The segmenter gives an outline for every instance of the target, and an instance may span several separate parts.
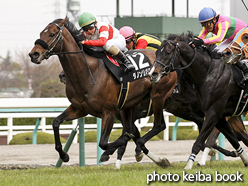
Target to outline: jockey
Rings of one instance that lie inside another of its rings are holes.
[[[124,27],[120,28],[120,33],[125,37],[126,43],[126,48],[130,50],[131,49],[149,49],[154,50],[156,51],[161,44],[161,41],[156,37],[152,35],[139,33],[135,33],[134,29],[132,27],[126,26],[122,26]]]
[[[82,34],[84,34],[85,40],[81,41],[82,44],[85,45],[91,46],[102,47],[108,52],[112,54],[124,64],[126,68],[124,72],[130,72],[134,70],[135,70],[135,68],[124,53],[122,51],[126,51],[125,44],[125,38],[120,34],[118,29],[106,23],[102,22],[97,22],[95,17],[90,13],[86,12],[82,13],[84,14],[81,14],[78,21],[79,25],[82,29]]]
[[[221,53],[232,41],[237,33],[242,29],[248,26],[247,25],[247,24],[241,20],[238,19],[233,17],[228,16],[224,16],[217,14],[216,13],[212,8],[204,7],[200,12],[198,18],[203,28],[198,37],[191,42],[189,44],[194,47],[201,46],[199,45],[206,44],[215,44],[218,46],[214,49]],[[244,81],[248,81],[248,65],[246,61],[245,60],[241,60],[234,64],[244,72]],[[206,38],[206,37],[209,32],[211,32],[215,35],[212,37]]]

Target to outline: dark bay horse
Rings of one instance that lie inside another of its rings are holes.
[[[65,74],[66,80],[66,94],[71,104],[66,110],[53,121],[53,127],[55,139],[55,148],[58,152],[61,159],[65,162],[69,161],[69,157],[67,153],[62,150],[62,146],[59,137],[59,127],[62,122],[83,117],[89,114],[102,119],[102,128],[99,146],[104,150],[115,148],[122,145],[122,140],[108,144],[108,139],[118,110],[117,105],[120,89],[120,85],[105,66],[102,60],[88,55],[80,51],[80,49],[75,39],[74,31],[76,30],[75,26],[66,18],[56,20],[48,25],[40,34],[40,38],[36,41],[35,45],[29,54],[32,62],[39,64],[45,59],[47,59],[52,55],[58,55],[61,64]],[[176,83],[176,73],[172,73],[166,77],[157,85],[152,85],[148,77],[143,78],[130,83],[128,96],[125,104],[120,112],[123,126],[129,135],[122,137],[129,140],[132,135],[132,123],[133,111],[138,103],[147,98],[148,93],[153,102],[154,122],[154,128],[144,136],[136,141],[139,149],[135,151],[139,155],[142,149],[145,154],[149,155],[149,151],[144,146],[145,142],[161,131],[165,129],[165,124],[163,116],[163,106],[165,101],[173,91]],[[152,64],[156,58],[154,50],[141,50],[150,60]],[[93,85],[89,71],[90,71],[96,85]],[[106,161],[103,156],[103,161]]]
[[[220,58],[216,58],[212,57],[213,54],[201,47],[192,49],[189,44],[193,37],[193,33],[189,33],[185,36],[184,34],[180,35],[171,34],[167,37],[156,52],[156,59],[152,68],[149,74],[152,82],[156,83],[160,81],[163,75],[167,75],[171,72],[181,68],[194,84],[196,88],[197,98],[200,107],[204,114],[205,118],[202,127],[196,140],[193,146],[191,155],[185,169],[191,169],[193,165],[196,156],[203,147],[205,141],[214,127],[221,131],[236,150],[245,165],[248,165],[248,157],[240,145],[236,136],[232,129],[226,120],[226,116],[232,116],[235,110],[236,104],[238,101],[241,90],[236,83],[234,77],[231,67],[223,63]],[[245,111],[247,111],[246,107]]]
[[[199,130],[200,130],[204,121],[204,114],[201,109],[197,101],[196,95],[196,91],[192,83],[182,70],[176,70],[177,74],[177,84],[176,88],[170,96],[166,100],[164,106],[164,110],[171,113],[176,116],[187,120],[195,122],[198,126]],[[237,136],[239,140],[242,140],[245,145],[248,146],[248,135],[245,128],[240,116],[234,116],[236,117],[231,117],[228,121],[232,127]],[[216,140],[219,134],[219,130],[215,128],[211,133],[207,141],[206,142],[205,146],[209,148],[213,147],[227,156],[236,157],[238,156],[236,151],[230,151],[223,149],[216,144]],[[143,110],[147,110],[149,99],[136,107],[134,120],[138,119],[142,117],[146,117],[146,115],[141,115],[143,112]],[[126,145],[118,149],[117,161],[116,162],[116,167],[120,168],[120,162],[125,151]],[[205,149],[204,152],[205,156],[202,156],[201,160],[197,163],[201,166],[205,164],[209,149]],[[103,153],[107,154],[110,152],[106,151]],[[113,152],[109,154],[110,156]],[[150,114],[152,114],[152,110]]]

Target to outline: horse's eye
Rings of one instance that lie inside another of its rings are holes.
[[[52,33],[51,32],[50,37],[54,37],[55,35],[56,34]]]
[[[166,52],[167,55],[170,55],[172,53],[170,52]]]

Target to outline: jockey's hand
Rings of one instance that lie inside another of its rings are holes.
[[[194,39],[188,44],[194,48],[195,47],[202,46],[200,45],[204,44],[203,40],[201,39]]]

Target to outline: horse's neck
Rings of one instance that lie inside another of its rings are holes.
[[[95,73],[98,73],[99,69],[98,69],[100,61],[98,59],[90,57],[86,54],[79,53],[77,54],[71,54],[61,55],[59,58],[63,69],[66,75],[67,79],[66,81],[69,82],[69,81],[75,86],[79,86],[80,88],[87,89],[88,85],[91,80],[90,76],[90,72],[91,73],[93,77]],[[65,52],[69,52],[68,51],[72,52],[79,51],[79,48],[73,50],[68,48],[67,50],[65,47]]]
[[[214,62],[210,56],[203,56],[201,53],[197,52],[194,60],[192,64],[187,68],[184,71],[188,76],[190,79],[194,84],[197,87],[201,86],[201,85],[205,80],[210,70],[210,68],[213,68],[214,64],[211,63],[215,63]],[[185,66],[189,64],[189,63],[185,64],[182,64]],[[191,59],[193,59],[193,57],[188,58]]]

